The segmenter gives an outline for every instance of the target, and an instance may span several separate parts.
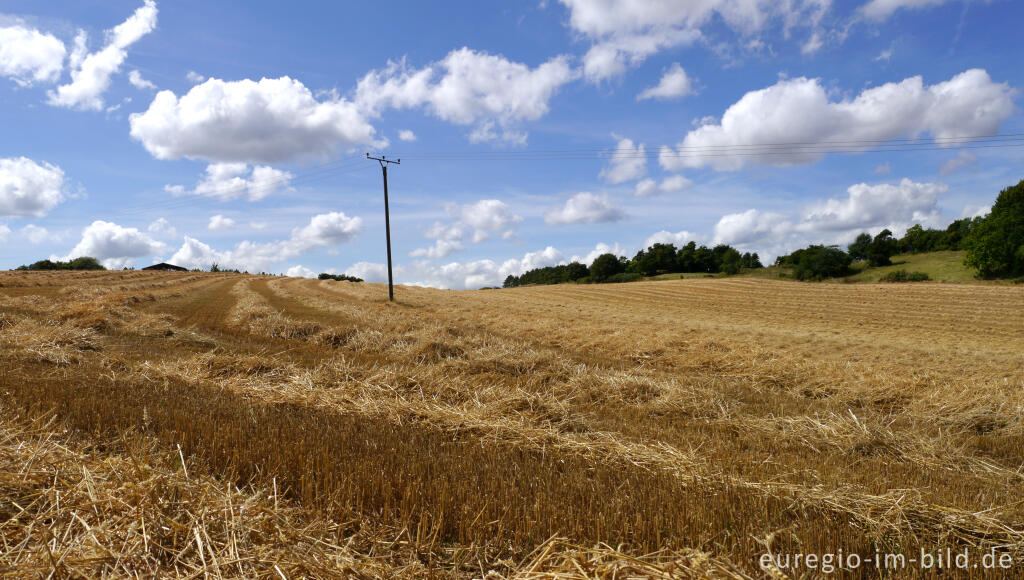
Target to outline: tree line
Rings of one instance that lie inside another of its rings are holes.
[[[919,223],[909,228],[903,237],[896,239],[888,228],[874,236],[862,232],[845,251],[836,246],[812,245],[776,259],[775,265],[793,268],[794,276],[801,280],[817,280],[848,275],[853,261],[860,260],[866,261],[869,267],[892,265],[891,257],[897,253],[910,254],[949,250],[966,250],[964,264],[977,270],[977,276],[982,279],[1024,277],[1024,179],[1016,185],[1002,190],[987,216],[954,220],[946,229],[923,228]]]
[[[758,253],[741,253],[733,247],[722,244],[711,248],[691,242],[680,248],[670,243],[656,243],[638,252],[632,259],[608,253],[598,256],[589,267],[579,262],[532,269],[518,276],[510,275],[504,281],[503,287],[555,284],[570,282],[583,283],[627,282],[654,275],[669,273],[716,273],[737,274],[743,269],[763,268]]]

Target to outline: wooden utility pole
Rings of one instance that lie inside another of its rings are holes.
[[[383,154],[380,158],[372,157],[367,151],[366,156],[368,160],[375,160],[379,162],[382,168],[384,192],[385,221],[386,229],[387,258],[388,270],[388,287],[389,301],[394,301],[391,248],[388,193],[387,170],[388,164],[400,165],[400,159],[396,160],[387,160]]]

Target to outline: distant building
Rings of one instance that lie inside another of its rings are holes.
[[[182,267],[166,263],[158,263],[141,269],[143,270],[158,271],[188,271],[187,268]]]

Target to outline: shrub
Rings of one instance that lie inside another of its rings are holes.
[[[898,269],[890,272],[879,278],[879,282],[888,282],[892,283],[905,282],[914,282],[927,281],[931,279],[930,277],[926,272],[916,271],[908,273],[905,269]]]
[[[632,282],[640,280],[643,278],[642,274],[633,272],[622,272],[609,277],[605,281],[609,283],[613,283]]]
[[[17,270],[28,270],[32,271],[51,270],[107,270],[96,258],[84,256],[73,259],[67,262],[44,260],[39,261],[27,266],[23,265],[17,268]]]
[[[363,282],[364,280],[360,278],[343,274],[337,274],[321,273],[318,277],[319,280],[328,280],[358,282]]]
[[[778,266],[794,266],[794,276],[800,280],[820,280],[831,277],[841,277],[849,273],[849,267],[852,262],[851,256],[837,247],[831,246],[812,245],[807,248],[798,250],[787,256],[780,256],[776,262]]]

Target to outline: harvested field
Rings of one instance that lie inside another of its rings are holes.
[[[761,554],[963,552],[1008,554],[1024,568],[1024,287],[955,285],[824,285],[752,279],[698,279],[597,286],[557,286],[461,292],[399,287],[392,305],[380,285],[243,275],[151,272],[63,273],[0,272],[0,577],[249,577],[474,578],[746,578],[818,576],[814,571],[759,567]],[[908,568],[846,570],[846,577],[932,577],[939,571]],[[978,571],[944,571],[944,577],[983,575]]]

